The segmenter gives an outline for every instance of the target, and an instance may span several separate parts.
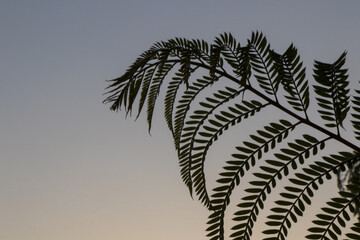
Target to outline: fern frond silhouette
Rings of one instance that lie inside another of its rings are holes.
[[[296,48],[292,43],[284,53],[279,53],[272,49],[267,39],[262,33],[254,32],[243,47],[231,34],[224,33],[215,38],[214,43],[210,44],[202,40],[192,40],[178,38],[156,43],[133,63],[121,77],[109,81],[107,96],[104,102],[111,104],[111,110],[124,110],[127,114],[136,109],[138,117],[145,107],[150,132],[155,107],[160,91],[165,90],[164,107],[165,120],[171,133],[178,156],[181,176],[191,195],[196,196],[210,212],[208,221],[207,236],[212,240],[225,239],[224,218],[235,188],[245,182],[249,185],[243,192],[241,199],[235,199],[238,203],[233,222],[232,232],[227,236],[235,240],[250,240],[253,234],[253,229],[265,207],[265,201],[273,201],[265,222],[267,227],[263,232],[267,240],[286,239],[290,230],[307,211],[319,189],[332,179],[337,177],[339,184],[339,196],[329,198],[318,211],[306,236],[307,239],[339,239],[342,235],[352,239],[360,239],[360,226],[356,216],[359,212],[360,200],[359,176],[360,172],[360,146],[356,140],[360,140],[360,90],[355,90],[356,96],[351,97],[347,72],[345,67],[346,51],[332,63],[314,61],[313,82],[307,80],[305,68]],[[270,120],[261,128],[250,134],[248,139],[237,145],[231,160],[227,161],[216,182],[217,186],[210,191],[207,187],[204,167],[209,149],[227,131],[236,125],[241,127],[245,119],[257,119],[269,107],[281,117],[276,121]],[[354,129],[354,139],[346,139],[342,134],[347,122],[351,123]],[[317,106],[310,101],[316,101],[319,115],[315,117],[311,109]],[[341,150],[337,152],[332,151],[330,142],[337,144]],[[311,133],[303,133],[299,135],[297,130],[303,128],[311,129]],[[278,200],[267,200],[275,192],[280,195]],[[313,89],[315,96],[309,96]],[[251,173],[251,178],[244,174]]]

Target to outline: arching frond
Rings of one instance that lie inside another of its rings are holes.
[[[264,207],[264,202],[266,201],[267,197],[277,185],[277,182],[288,175],[291,170],[296,170],[299,164],[303,164],[305,159],[309,157],[310,151],[314,156],[318,153],[317,149],[318,145],[324,147],[324,141],[319,141],[315,138],[305,134],[302,139],[296,140],[295,143],[289,143],[287,148],[280,149],[282,153],[275,153],[276,160],[266,160],[266,165],[260,167],[263,172],[254,174],[256,180],[250,182],[252,188],[248,188],[244,191],[250,194],[242,198],[242,202],[237,206],[241,209],[235,214],[236,218],[233,219],[239,222],[232,228],[237,230],[231,236],[240,236],[244,239],[249,239],[252,234],[252,229],[259,213]],[[264,231],[265,234],[269,235],[276,234],[278,239],[284,238],[287,234],[287,228],[283,225],[281,229],[274,229],[273,226],[278,226],[279,222],[274,220],[266,222],[271,228]],[[281,201],[275,202],[278,207],[272,208],[272,211],[277,214],[285,211],[285,209],[281,207],[290,203],[289,201]]]
[[[281,55],[271,48],[265,36],[258,32],[253,32],[246,45],[242,46],[231,34],[225,33],[215,38],[213,44],[197,39],[176,38],[155,43],[150,49],[141,54],[122,76],[109,81],[107,96],[104,102],[111,104],[110,110],[119,110],[123,108],[127,115],[137,108],[137,117],[145,108],[150,131],[155,107],[158,103],[159,93],[165,88],[164,111],[165,119],[172,136],[178,156],[181,176],[191,195],[195,192],[196,196],[211,212],[208,220],[207,235],[211,240],[223,240],[225,216],[233,191],[244,182],[248,182],[234,217],[231,238],[238,240],[249,240],[253,235],[253,229],[259,220],[259,216],[266,208],[265,203],[274,192],[275,188],[280,192],[279,198],[272,202],[263,232],[266,240],[286,239],[292,228],[310,207],[314,197],[320,187],[334,177],[338,178],[340,191],[337,197],[328,198],[318,212],[309,229],[308,239],[337,239],[344,234],[350,239],[360,239],[360,223],[347,224],[360,214],[359,185],[360,177],[360,147],[340,135],[340,127],[344,128],[347,115],[350,109],[349,84],[347,71],[344,67],[346,56],[345,52],[332,64],[315,61],[314,70],[314,89],[321,119],[326,124],[311,122],[307,111],[310,106],[309,85],[305,75],[305,69],[296,48],[292,45]],[[240,134],[239,141],[243,143],[237,147],[232,160],[227,161],[217,180],[212,194],[209,193],[204,169],[209,150],[232,125],[243,126],[243,119],[256,119],[270,116],[278,121],[266,124],[263,128],[248,136],[250,140],[241,139],[244,134]],[[352,106],[351,121],[356,139],[360,140],[360,91],[356,90],[351,100]],[[329,153],[328,141],[334,141],[341,151],[337,153]],[[266,107],[271,109],[270,115],[257,113]],[[296,129],[310,129],[310,133],[300,133]],[[326,153],[322,158],[313,158],[320,153]],[[284,93],[284,98],[277,97],[279,93]],[[266,152],[267,160],[261,160]],[[248,181],[248,174],[252,175],[252,180]],[[337,133],[331,132],[336,127]]]
[[[189,86],[186,91],[182,94],[180,100],[177,102],[180,103],[176,106],[176,110],[177,111],[170,113],[174,115],[174,139],[175,145],[178,150],[179,146],[180,138],[184,125],[184,123],[187,111],[190,109],[190,105],[193,101],[198,95],[203,90],[213,84],[215,80],[216,79],[205,76],[204,75],[202,79],[198,79]]]
[[[269,220],[266,224],[272,227],[270,228],[272,229],[266,230],[269,235],[273,235],[273,237],[281,239],[286,237],[292,225],[297,223],[299,217],[302,217],[305,211],[307,205],[311,205],[311,199],[319,188],[318,184],[323,184],[323,178],[331,179],[335,172],[339,170],[347,161],[351,161],[353,159],[353,155],[345,153],[341,155],[334,155],[330,158],[328,157],[323,157],[324,161],[317,161],[309,165],[309,168],[303,168],[303,173],[295,173],[296,178],[291,178],[290,181],[292,185],[285,187],[286,192],[280,193],[282,200],[276,201],[278,207],[271,209],[273,214],[268,216]],[[330,139],[325,139],[319,143],[324,145],[324,141]],[[318,151],[313,148],[313,154]]]
[[[224,130],[224,128],[228,129],[228,123],[225,125],[216,121],[227,121],[229,116],[236,118],[241,111],[237,110],[238,114],[234,115],[224,112],[225,113],[215,115],[216,120],[209,120],[209,123],[214,126],[212,127],[204,125],[205,121],[211,116],[214,111],[225,103],[238,96],[244,89],[236,90],[231,88],[227,88],[226,91],[220,90],[214,94],[212,98],[208,97],[205,101],[199,103],[204,108],[201,110],[197,110],[190,118],[191,120],[186,122],[180,138],[179,157],[180,166],[182,167],[181,172],[184,181],[190,181],[190,177],[194,183],[195,191],[201,200],[206,206],[210,206],[210,200],[206,190],[203,169],[203,163],[208,148],[211,144]],[[212,137],[208,140],[196,138],[198,135],[203,138]],[[205,143],[206,147],[198,146]],[[215,129],[215,135],[211,134]],[[240,108],[241,108],[241,105],[236,105]],[[204,130],[200,131],[203,126]],[[235,122],[237,120],[230,120]]]
[[[241,105],[236,103],[233,107],[229,107],[227,111],[222,111],[218,114],[214,114],[215,120],[210,120],[208,125],[203,125],[203,130],[197,134],[202,138],[195,139],[196,147],[193,147],[191,157],[193,176],[194,186],[197,192],[201,197],[205,192],[206,190],[204,172],[204,164],[207,152],[212,143],[217,140],[219,136],[231,126],[241,122],[243,118],[245,119],[259,111],[263,108],[269,104],[262,104],[254,100],[250,102],[243,101]],[[211,204],[210,198],[206,200]]]
[[[207,235],[213,237],[212,239],[224,239],[224,231],[223,226],[225,211],[227,206],[230,202],[230,197],[233,189],[240,184],[241,179],[248,170],[256,164],[256,157],[259,161],[263,154],[276,147],[277,143],[280,143],[288,137],[289,131],[292,131],[300,122],[293,124],[285,120],[280,120],[279,123],[271,123],[262,130],[258,130],[256,135],[251,135],[252,140],[251,142],[245,141],[241,147],[237,147],[238,153],[233,154],[234,160],[228,161],[222,173],[220,173],[220,178],[216,181],[221,185],[213,189],[215,193],[211,196],[212,198],[213,210],[216,212],[209,216],[208,224],[210,225],[207,230],[211,232]]]

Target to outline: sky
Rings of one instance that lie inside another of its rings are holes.
[[[197,38],[211,41],[222,32],[230,32],[243,43],[251,36],[252,31],[263,31],[275,50],[284,51],[292,42],[296,46],[308,70],[309,80],[314,59],[332,62],[344,51],[348,51],[347,62],[351,85],[360,89],[358,84],[360,73],[360,50],[359,45],[360,1],[351,0],[345,1],[284,1],[252,1],[144,0],[60,1],[46,0],[1,0],[0,5],[0,215],[0,239],[13,240],[115,240],[122,239],[137,240],[144,239],[155,240],[205,239],[206,220],[208,213],[201,204],[191,198],[181,179],[175,151],[160,108],[156,109],[151,137],[148,133],[144,116],[135,122],[133,118],[126,118],[122,112],[111,112],[108,105],[102,104],[107,80],[120,76],[138,55],[158,41],[178,37]],[[217,156],[226,151],[225,147],[212,154]]]

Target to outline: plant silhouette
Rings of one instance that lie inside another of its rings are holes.
[[[231,34],[222,34],[211,44],[201,40],[192,40],[177,38],[156,43],[136,60],[121,77],[109,81],[106,102],[111,104],[111,110],[120,110],[122,107],[127,114],[135,110],[138,116],[145,106],[150,132],[156,100],[161,89],[165,89],[164,102],[165,119],[172,134],[181,169],[181,176],[191,195],[195,195],[210,212],[208,222],[207,235],[211,240],[224,239],[224,217],[234,189],[243,183],[247,185],[237,206],[238,210],[235,214],[230,239],[250,239],[259,214],[265,209],[264,205],[265,201],[272,201],[270,212],[266,218],[265,239],[286,239],[289,231],[305,213],[319,189],[332,183],[329,179],[338,178],[340,189],[337,197],[329,197],[318,211],[306,236],[307,239],[337,239],[342,235],[350,239],[360,239],[360,223],[354,220],[359,210],[360,191],[359,178],[359,169],[360,145],[354,141],[360,140],[360,91],[355,90],[357,96],[351,97],[347,71],[344,67],[346,56],[346,51],[332,63],[314,62],[312,87],[306,77],[306,71],[295,47],[291,44],[284,53],[274,52],[263,33],[253,32],[245,45],[241,46]],[[226,162],[217,180],[217,186],[210,192],[206,185],[204,166],[208,151],[224,132],[230,130],[233,125],[241,126],[246,119],[264,118],[261,112],[268,108],[280,117],[275,121],[270,121],[254,132],[233,151],[232,160]],[[353,125],[353,139],[347,139],[342,135],[345,124]],[[311,129],[310,133],[295,134],[295,129]],[[279,194],[280,200],[268,199],[276,190]],[[332,146],[335,141],[341,150],[334,153]],[[316,101],[318,106],[310,105],[310,101]],[[317,114],[308,107],[317,108]]]

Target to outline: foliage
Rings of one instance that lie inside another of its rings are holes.
[[[354,129],[354,137],[360,141],[360,91],[356,91],[357,96],[351,98],[347,71],[344,67],[346,56],[346,51],[333,63],[314,62],[314,95],[311,99],[309,83],[306,77],[306,70],[295,47],[291,44],[283,54],[274,52],[263,33],[255,32],[243,47],[229,34],[223,34],[216,38],[212,45],[202,40],[192,40],[177,38],[155,44],[138,58],[121,77],[111,80],[109,86],[105,103],[111,103],[111,110],[118,110],[123,107],[127,114],[137,108],[138,115],[146,105],[150,131],[156,101],[161,89],[166,89],[164,104],[166,122],[172,134],[178,155],[182,178],[190,193],[195,195],[210,210],[207,233],[210,240],[224,239],[224,218],[233,190],[242,183],[248,184],[244,191],[235,216],[230,239],[250,239],[259,214],[265,209],[264,204],[274,192],[281,194],[279,200],[274,200],[266,221],[267,228],[263,232],[269,239],[285,239],[291,227],[295,225],[303,215],[321,186],[338,176],[340,183],[339,195],[328,199],[316,216],[306,238],[311,239],[338,239],[344,233],[350,239],[360,239],[360,225],[354,221],[354,214],[359,212],[360,191],[359,186],[359,165],[360,147],[343,137],[341,133],[349,116]],[[244,119],[258,119],[261,111],[269,107],[281,117],[277,121],[268,123],[249,136],[249,140],[243,141],[232,155],[233,159],[226,163],[217,181],[217,185],[210,194],[206,186],[204,166],[210,146],[216,142],[223,133],[235,125],[241,125]],[[310,100],[316,100],[320,119],[318,124],[309,118]],[[310,128],[312,132],[294,136],[294,130],[300,128]],[[337,143],[343,150],[333,153],[331,147],[330,141]],[[166,88],[162,86],[167,76],[173,76],[168,82]],[[202,78],[194,79],[190,76],[206,73]],[[261,162],[261,167],[255,167],[265,155],[268,159]],[[244,174],[253,173],[251,177]]]

